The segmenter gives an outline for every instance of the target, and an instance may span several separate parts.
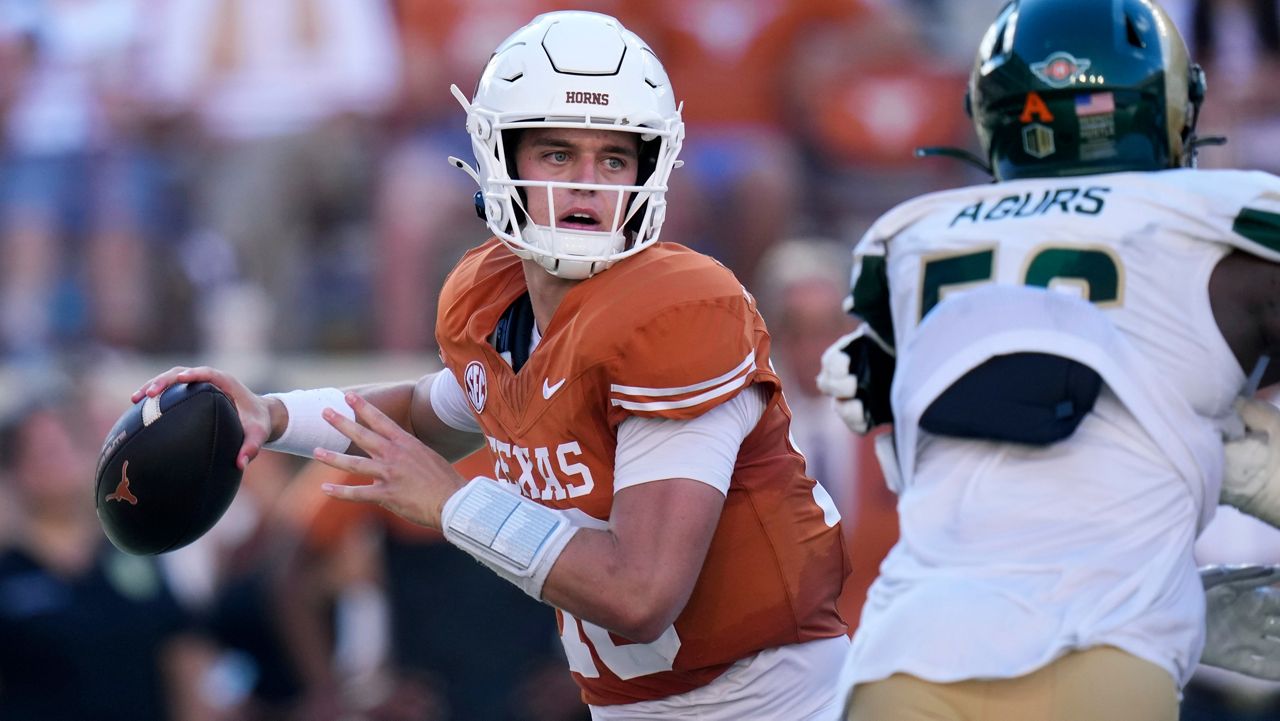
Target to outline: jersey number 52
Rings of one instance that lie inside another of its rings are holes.
[[[1022,268],[1020,277],[1013,280],[1023,285],[1051,288],[1070,286],[1078,287],[1080,296],[1094,303],[1118,305],[1122,301],[1123,283],[1120,260],[1110,249],[1046,246],[1034,250]],[[993,281],[995,268],[995,246],[978,250],[924,260],[922,267],[920,310],[921,319],[950,292]]]

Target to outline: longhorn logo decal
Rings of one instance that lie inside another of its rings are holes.
[[[137,497],[129,489],[130,481],[127,475],[127,469],[129,461],[126,460],[122,467],[122,479],[116,488],[114,492],[106,496],[105,501],[121,501],[129,503],[131,505],[137,505],[138,501]]]

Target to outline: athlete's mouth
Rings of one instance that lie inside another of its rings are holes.
[[[596,214],[592,211],[585,209],[571,209],[558,218],[557,223],[558,227],[592,230],[597,230],[601,224]]]

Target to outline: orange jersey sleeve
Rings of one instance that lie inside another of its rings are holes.
[[[698,416],[756,382],[776,387],[778,382],[768,366],[767,336],[753,299],[726,268],[709,260],[691,261],[702,256],[676,256],[667,263],[691,264],[693,268],[676,271],[658,288],[645,288],[646,301],[618,315],[617,351],[607,367],[610,424],[615,426],[630,415],[682,420]],[[651,284],[638,277],[636,283]],[[641,294],[641,287],[630,292]]]

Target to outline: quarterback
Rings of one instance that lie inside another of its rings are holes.
[[[826,353],[823,383],[854,430],[893,421],[878,450],[900,504],[901,536],[869,593],[847,666],[851,720],[992,719],[1174,721],[1179,695],[1205,647],[1206,597],[1191,546],[1222,498],[1275,523],[1280,477],[1268,440],[1280,440],[1273,412],[1238,397],[1280,377],[1264,360],[1280,348],[1280,179],[1260,172],[1193,170],[1205,80],[1166,13],[1149,0],[1014,0],[1001,12],[981,42],[966,98],[994,184],[936,193],[907,202],[876,221],[857,246],[850,308],[865,324]]]
[[[134,400],[176,381],[210,380],[235,398],[246,432],[244,463],[262,447],[305,455],[374,480],[370,486],[327,485],[333,497],[379,504],[433,529],[530,595],[555,607],[568,664],[595,719],[814,719],[834,717],[843,701],[836,681],[849,647],[847,625],[835,609],[848,568],[835,507],[820,485],[804,475],[804,459],[788,440],[790,414],[769,361],[770,339],[753,298],[723,266],[680,245],[657,242],[666,211],[668,177],[677,164],[684,130],[667,75],[653,51],[611,17],[581,11],[541,14],[496,49],[471,99],[453,89],[464,109],[477,165],[449,159],[479,182],[476,204],[494,237],[465,255],[441,290],[437,334],[445,369],[414,382],[258,396],[220,370],[172,369],[141,388]],[[447,461],[478,446],[488,449],[491,474],[461,478]]]

